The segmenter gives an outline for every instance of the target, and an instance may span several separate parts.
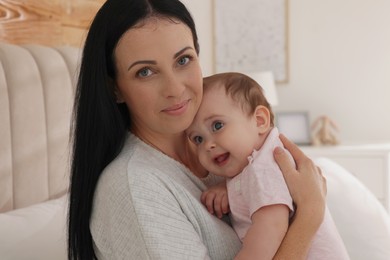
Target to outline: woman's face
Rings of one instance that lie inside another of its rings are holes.
[[[190,29],[184,24],[180,22],[173,22],[167,19],[159,18],[150,18],[141,25],[127,31],[119,41],[114,53],[116,62],[117,74],[116,84],[118,89],[117,98],[125,102],[129,110],[132,122],[132,131],[140,135],[171,134],[181,133],[190,125],[200,105],[202,94],[202,76],[198,58]]]

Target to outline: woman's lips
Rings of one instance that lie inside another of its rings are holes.
[[[231,153],[226,153],[219,155],[214,158],[214,162],[219,166],[222,166],[226,164],[229,158],[230,154]]]
[[[167,108],[166,108],[161,111],[171,115],[179,115],[183,114],[186,110],[190,101],[191,100],[186,100],[178,104],[176,104]]]

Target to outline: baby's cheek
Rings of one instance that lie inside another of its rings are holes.
[[[208,170],[210,170],[210,162],[206,155],[204,154],[206,153],[200,152],[199,153],[199,160],[202,166]]]

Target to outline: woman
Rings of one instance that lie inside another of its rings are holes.
[[[108,0],[98,12],[92,24],[85,43],[76,95],[75,108],[68,239],[69,259],[232,259],[239,250],[241,243],[230,226],[225,222],[209,214],[200,201],[201,192],[219,180],[201,168],[184,132],[193,119],[201,101],[202,93],[202,76],[198,59],[199,47],[194,23],[187,9],[177,0]],[[277,149],[275,157],[285,175],[291,193],[297,205],[297,215],[275,257],[304,257],[311,241],[322,220],[325,202],[324,182],[316,167],[289,141],[285,139],[285,144],[297,161],[299,173],[289,164],[285,155]]]

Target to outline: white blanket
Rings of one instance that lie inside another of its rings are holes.
[[[331,160],[324,158],[319,158],[314,161],[322,169],[323,173],[327,180],[327,186],[328,190],[327,197],[328,206],[349,253],[351,260],[390,260],[390,216],[385,210],[383,206],[368,189],[361,182],[345,169]]]

